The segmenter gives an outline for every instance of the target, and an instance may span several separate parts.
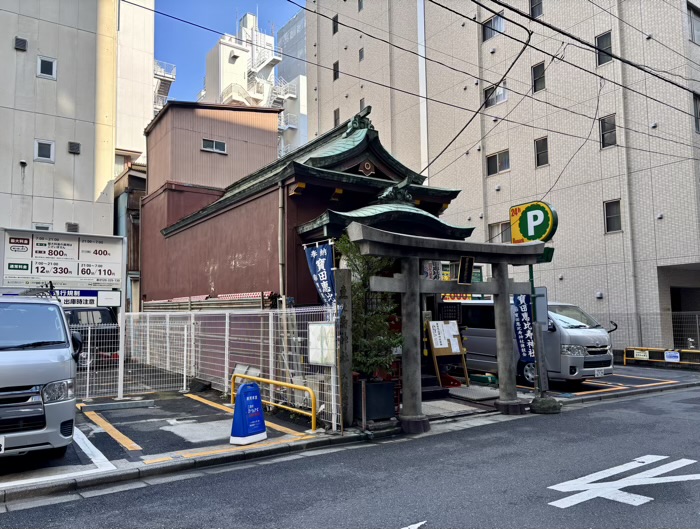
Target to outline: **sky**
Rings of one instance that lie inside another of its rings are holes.
[[[179,101],[195,101],[197,96],[203,85],[206,55],[220,38],[214,33],[156,14],[155,19],[155,59],[177,65],[176,80],[171,89],[170,96]],[[232,34],[237,33],[237,22],[247,12],[258,13],[260,30],[268,34],[275,34],[300,9],[285,0],[173,0],[156,0],[156,10],[184,19],[215,30]]]

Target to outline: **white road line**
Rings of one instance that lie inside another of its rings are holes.
[[[403,528],[401,529],[418,529],[428,521],[424,521],[414,524],[413,524]]]
[[[43,483],[48,483],[54,481],[99,473],[116,469],[116,468],[87,438],[77,427],[74,431],[74,441],[80,448],[92,461],[96,468],[87,470],[54,475],[7,482],[0,482],[0,487],[5,488],[23,485],[33,485]]]

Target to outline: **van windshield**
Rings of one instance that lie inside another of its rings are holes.
[[[579,308],[580,307],[569,305],[550,305],[548,309],[553,319],[554,319],[565,328],[600,328],[601,326],[598,322]]]
[[[67,338],[63,319],[60,308],[49,304],[27,303],[16,302],[18,303],[0,303],[0,351],[32,346],[39,347],[55,345],[67,345]]]

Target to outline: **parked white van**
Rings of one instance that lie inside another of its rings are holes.
[[[62,308],[58,302],[50,299],[9,296],[0,296],[0,456],[18,455],[37,450],[51,450],[54,456],[62,456],[72,441],[76,408],[74,381],[76,373],[76,359],[82,346],[79,334],[70,335]]]
[[[601,377],[613,373],[613,356],[611,342],[608,332],[593,318],[577,306],[569,304],[549,302],[548,307],[549,324],[547,330],[543,331],[544,356],[549,380],[583,381],[588,378]],[[495,318],[493,301],[470,301],[461,303],[460,325],[464,346],[467,351],[467,366],[469,370],[497,373]],[[535,380],[535,367],[533,363],[525,363],[520,360],[517,344],[514,338],[513,343],[513,359],[518,362],[517,369],[518,376],[526,383],[532,385]],[[511,305],[513,318],[516,309]]]

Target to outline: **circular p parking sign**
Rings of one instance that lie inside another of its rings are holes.
[[[556,231],[558,222],[556,211],[549,204],[539,201],[535,201],[510,207],[511,239],[512,244],[537,241],[547,241],[551,239]]]

